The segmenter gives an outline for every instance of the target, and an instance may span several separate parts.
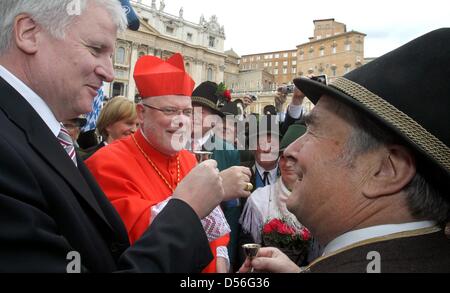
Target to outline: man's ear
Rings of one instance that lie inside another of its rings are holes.
[[[414,156],[409,150],[402,146],[398,145],[390,145],[378,153],[375,162],[374,168],[371,169],[367,177],[363,187],[363,194],[369,198],[375,198],[383,196],[386,196],[400,192],[406,185],[410,183],[416,173],[416,168]]]
[[[14,35],[13,33],[15,43],[18,48],[26,54],[34,54],[37,52],[38,44],[38,40],[37,35],[40,31],[40,27],[29,15],[25,14],[21,14],[15,17],[14,24]]]
[[[144,113],[145,109],[143,105],[138,103],[136,106],[136,111],[138,119],[141,125],[144,121]]]

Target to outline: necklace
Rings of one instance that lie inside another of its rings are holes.
[[[131,135],[135,144],[142,154],[154,169],[157,173],[161,179],[162,179],[172,192],[172,194],[175,190],[175,189],[162,174],[155,164],[148,156],[138,143],[134,135]],[[180,164],[179,157],[177,157],[177,180],[176,185],[178,185],[180,181]]]

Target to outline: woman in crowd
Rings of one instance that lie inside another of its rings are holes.
[[[86,156],[84,156],[85,161],[98,150],[114,141],[133,134],[139,128],[139,123],[136,110],[136,106],[134,102],[129,100],[124,97],[115,97],[104,106],[97,122],[97,133],[102,137],[101,143],[94,147],[86,150]]]

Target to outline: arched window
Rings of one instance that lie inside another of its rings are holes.
[[[185,68],[186,72],[191,73],[190,68],[190,64],[188,61],[185,65]]]
[[[125,48],[121,47],[120,46],[117,50],[116,55],[116,63],[119,64],[125,64]]]
[[[207,73],[207,79],[208,81],[212,81],[213,79],[213,70],[210,68],[208,68]]]

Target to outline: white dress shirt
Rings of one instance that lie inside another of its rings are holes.
[[[288,112],[291,117],[295,119],[300,119],[303,114],[304,116],[305,108],[301,105],[296,105],[290,104],[288,107]]]
[[[296,105],[290,104],[287,109],[287,112],[291,118],[298,120],[299,119],[306,114],[306,109],[301,105]],[[286,114],[285,112],[281,112],[276,116],[278,116],[278,120],[281,122],[284,122],[286,118]]]
[[[338,237],[329,243],[324,249],[323,254],[325,256],[352,245],[359,242],[375,238],[381,237],[398,233],[432,227],[436,225],[436,222],[432,221],[422,221],[420,222],[416,222],[400,224],[395,224],[375,226],[353,231],[348,232]]]
[[[30,88],[5,68],[0,65],[0,76],[14,88],[18,92],[19,92],[38,114],[49,128],[56,138],[60,132],[61,126],[52,112],[44,100],[40,97]]]
[[[256,243],[262,243],[261,232],[265,223],[272,219],[284,219],[293,227],[301,228],[302,226],[294,215],[287,210],[286,204],[291,193],[284,184],[282,179],[280,176],[275,183],[257,189],[251,194],[246,203],[240,218],[239,221],[244,231],[250,233]]]
[[[266,170],[258,164],[259,163],[255,161],[255,165],[257,170],[263,180],[264,172],[269,172],[268,177],[269,183],[272,184],[276,182],[278,175],[278,164],[276,165],[277,167],[271,170]],[[255,175],[258,176],[258,174]]]

